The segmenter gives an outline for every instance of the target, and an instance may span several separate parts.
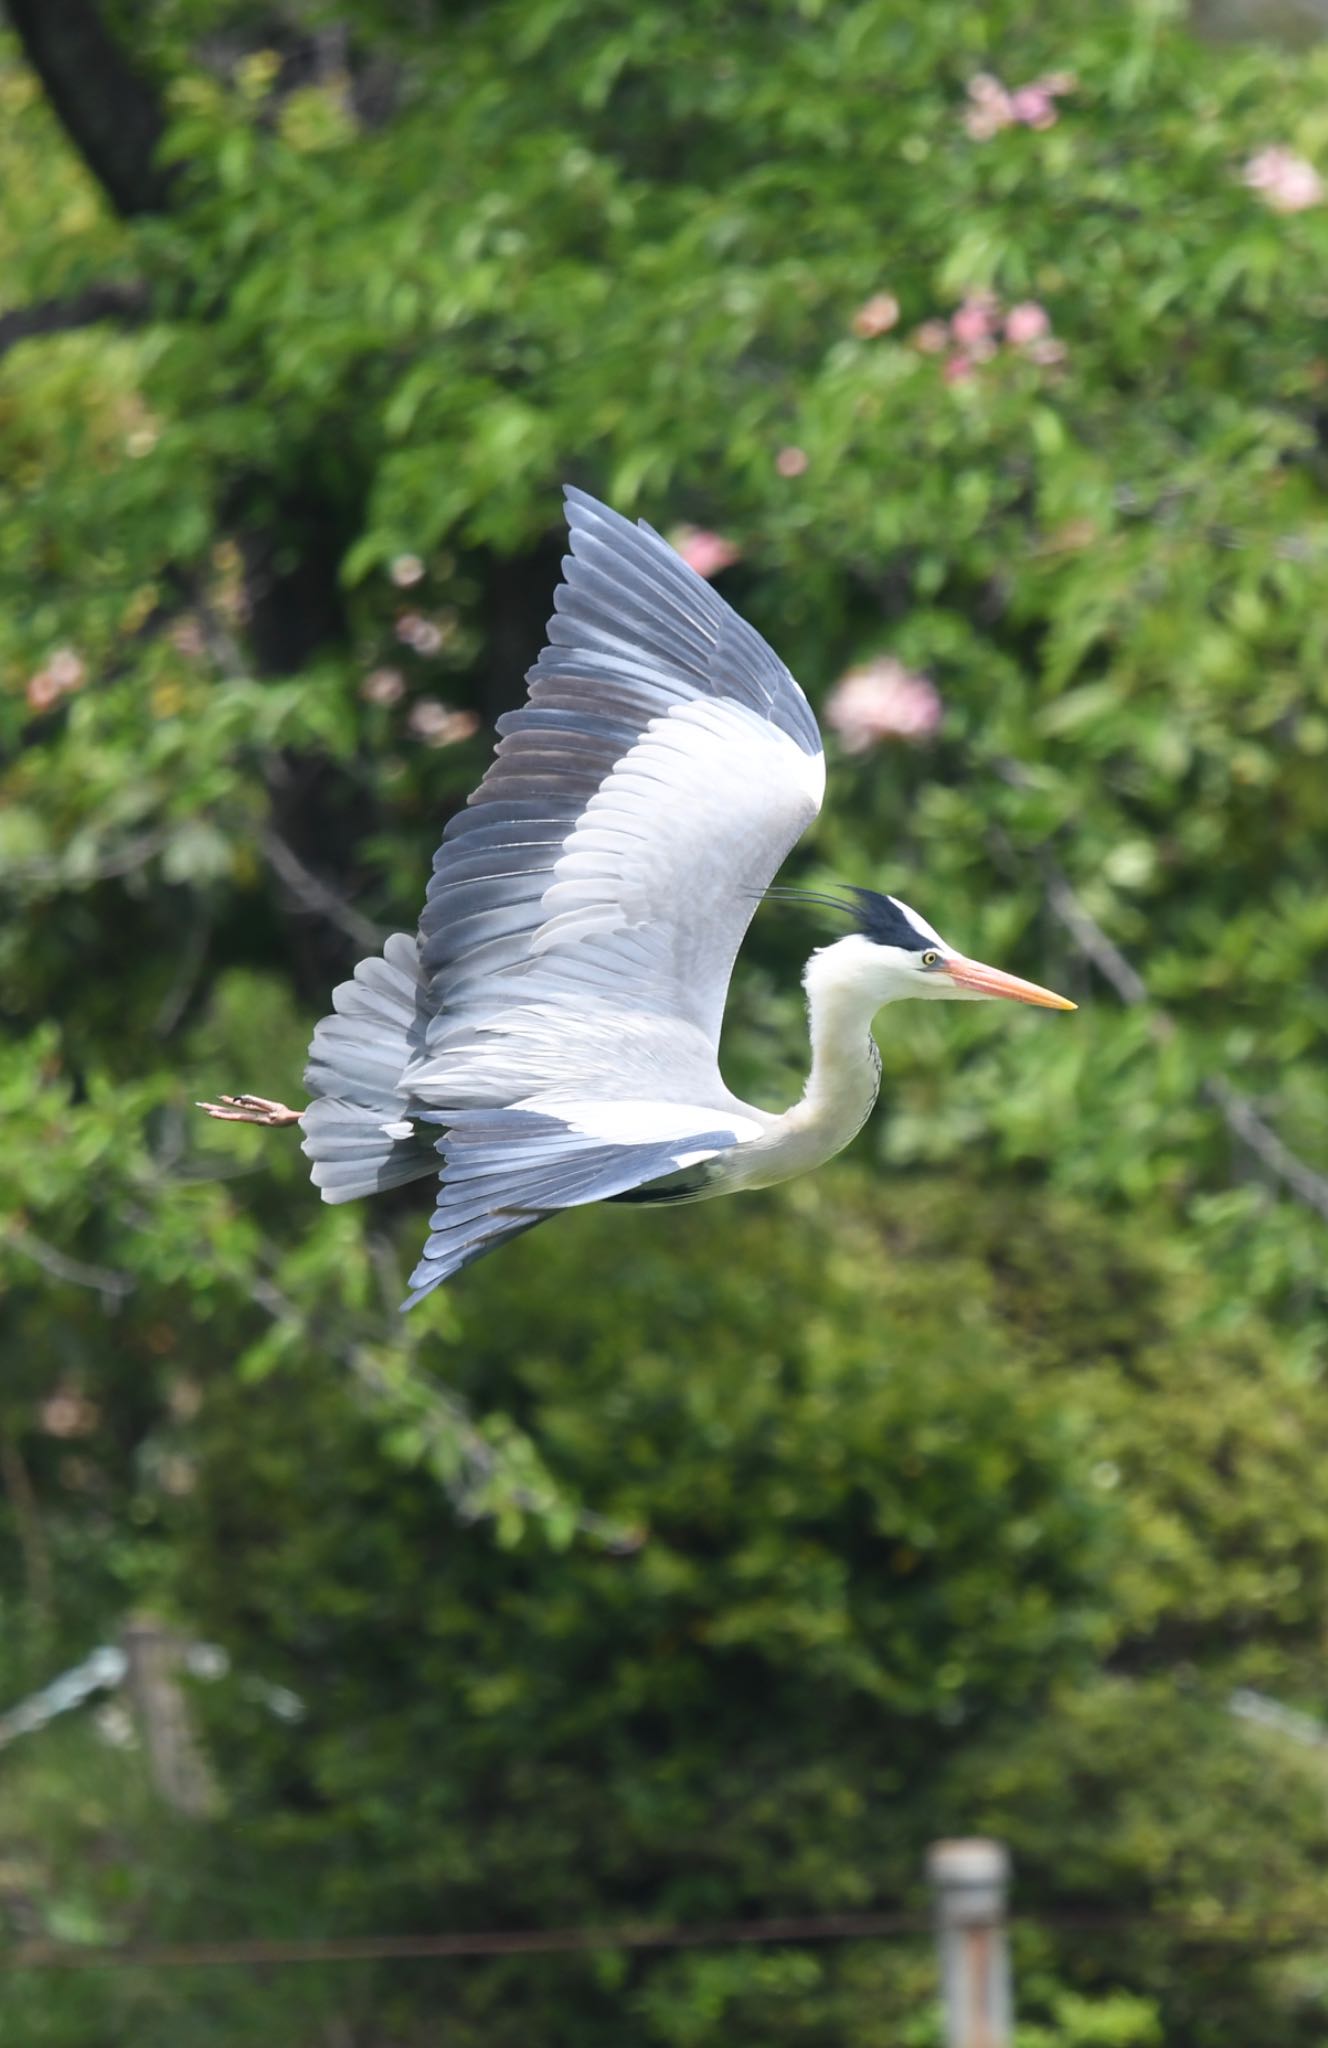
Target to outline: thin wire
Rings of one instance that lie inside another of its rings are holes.
[[[926,1936],[935,1924],[927,1913],[877,1912],[672,1926],[618,1925],[438,1934],[268,1940],[259,1938],[122,1947],[28,1943],[0,1955],[0,1971],[282,1966],[295,1964],[479,1958],[510,1955],[572,1954],[611,1950],[657,1951],[761,1945],[829,1943]],[[1328,1942],[1328,1916],[1286,1916],[1261,1920],[1236,1915],[1210,1920],[1147,1911],[1101,1912],[1091,1911],[1010,1915],[1009,1925],[1085,1934],[1152,1930],[1193,1946],[1275,1948]]]
[[[824,1917],[792,1917],[686,1926],[621,1925],[486,1931],[463,1934],[413,1935],[181,1943],[129,1948],[30,1943],[0,1955],[0,1970],[221,1966],[240,1966],[442,1958],[475,1958],[527,1954],[569,1954],[610,1950],[659,1950],[768,1944],[832,1942],[928,1933],[932,1924],[925,1914],[867,1913]]]

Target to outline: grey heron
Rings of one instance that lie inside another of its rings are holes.
[[[859,887],[829,901],[851,917],[852,931],[812,954],[805,973],[812,1064],[803,1097],[782,1115],[747,1105],[724,1085],[717,1055],[733,962],[758,901],[821,804],[826,770],[818,725],[801,687],[763,639],[644,522],[635,525],[578,489],[567,489],[570,550],[525,705],[499,720],[500,743],[483,781],[443,832],[416,935],[396,933],[339,988],[311,1043],[303,1113],[248,1095],[199,1106],[229,1120],[298,1124],[322,1200],[337,1204],[437,1172],[439,1195],[405,1308],[495,1246],[569,1208],[610,1199],[678,1202],[768,1186],[817,1166],[847,1146],[875,1105],[881,1072],[871,1022],[890,1001],[1004,998],[1063,1011],[1077,1006],[1051,991],[965,957],[903,901]]]

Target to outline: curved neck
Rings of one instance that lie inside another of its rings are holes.
[[[871,1032],[872,1020],[881,1003],[880,987],[868,985],[856,959],[834,946],[811,956],[804,974],[811,1038],[812,1064],[800,1107],[821,1124],[847,1127],[839,1143],[847,1143],[871,1111],[879,1089],[880,1060]]]
[[[884,1001],[879,964],[872,963],[863,942],[850,938],[811,956],[804,973],[812,1046],[811,1071],[801,1100],[781,1116],[762,1116],[766,1135],[729,1153],[718,1178],[730,1186],[757,1187],[771,1185],[819,1165],[847,1146],[866,1120],[877,1098],[881,1064],[871,1033],[871,1020]]]

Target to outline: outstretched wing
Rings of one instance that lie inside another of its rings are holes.
[[[404,1308],[409,1309],[446,1279],[488,1251],[560,1211],[618,1197],[656,1181],[684,1177],[698,1193],[703,1191],[706,1165],[746,1137],[759,1135],[759,1127],[745,1120],[668,1105],[610,1105],[626,1115],[605,1117],[602,1106],[563,1103],[556,1114],[523,1109],[452,1111],[436,1147],[443,1160],[438,1201]]]
[[[424,1043],[402,1080],[415,1100],[448,1108],[510,1104],[546,1094],[702,1103],[717,1087],[716,1051],[731,969],[759,896],[820,806],[825,768],[817,725],[801,688],[763,640],[647,525],[634,526],[582,492],[566,492],[571,544],[545,648],[531,673],[528,705],[500,720],[501,744],[483,783],[444,832],[420,925]]]

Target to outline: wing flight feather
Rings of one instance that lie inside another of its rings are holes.
[[[448,823],[435,863],[419,931],[425,1041],[403,1080],[415,1099],[451,1108],[509,1103],[552,1091],[697,1102],[718,1085],[717,1043],[732,965],[759,896],[820,806],[825,769],[815,718],[798,684],[766,643],[647,525],[634,526],[582,492],[566,492],[571,543],[545,649],[529,675],[529,703],[502,719],[496,758],[465,810]]]

